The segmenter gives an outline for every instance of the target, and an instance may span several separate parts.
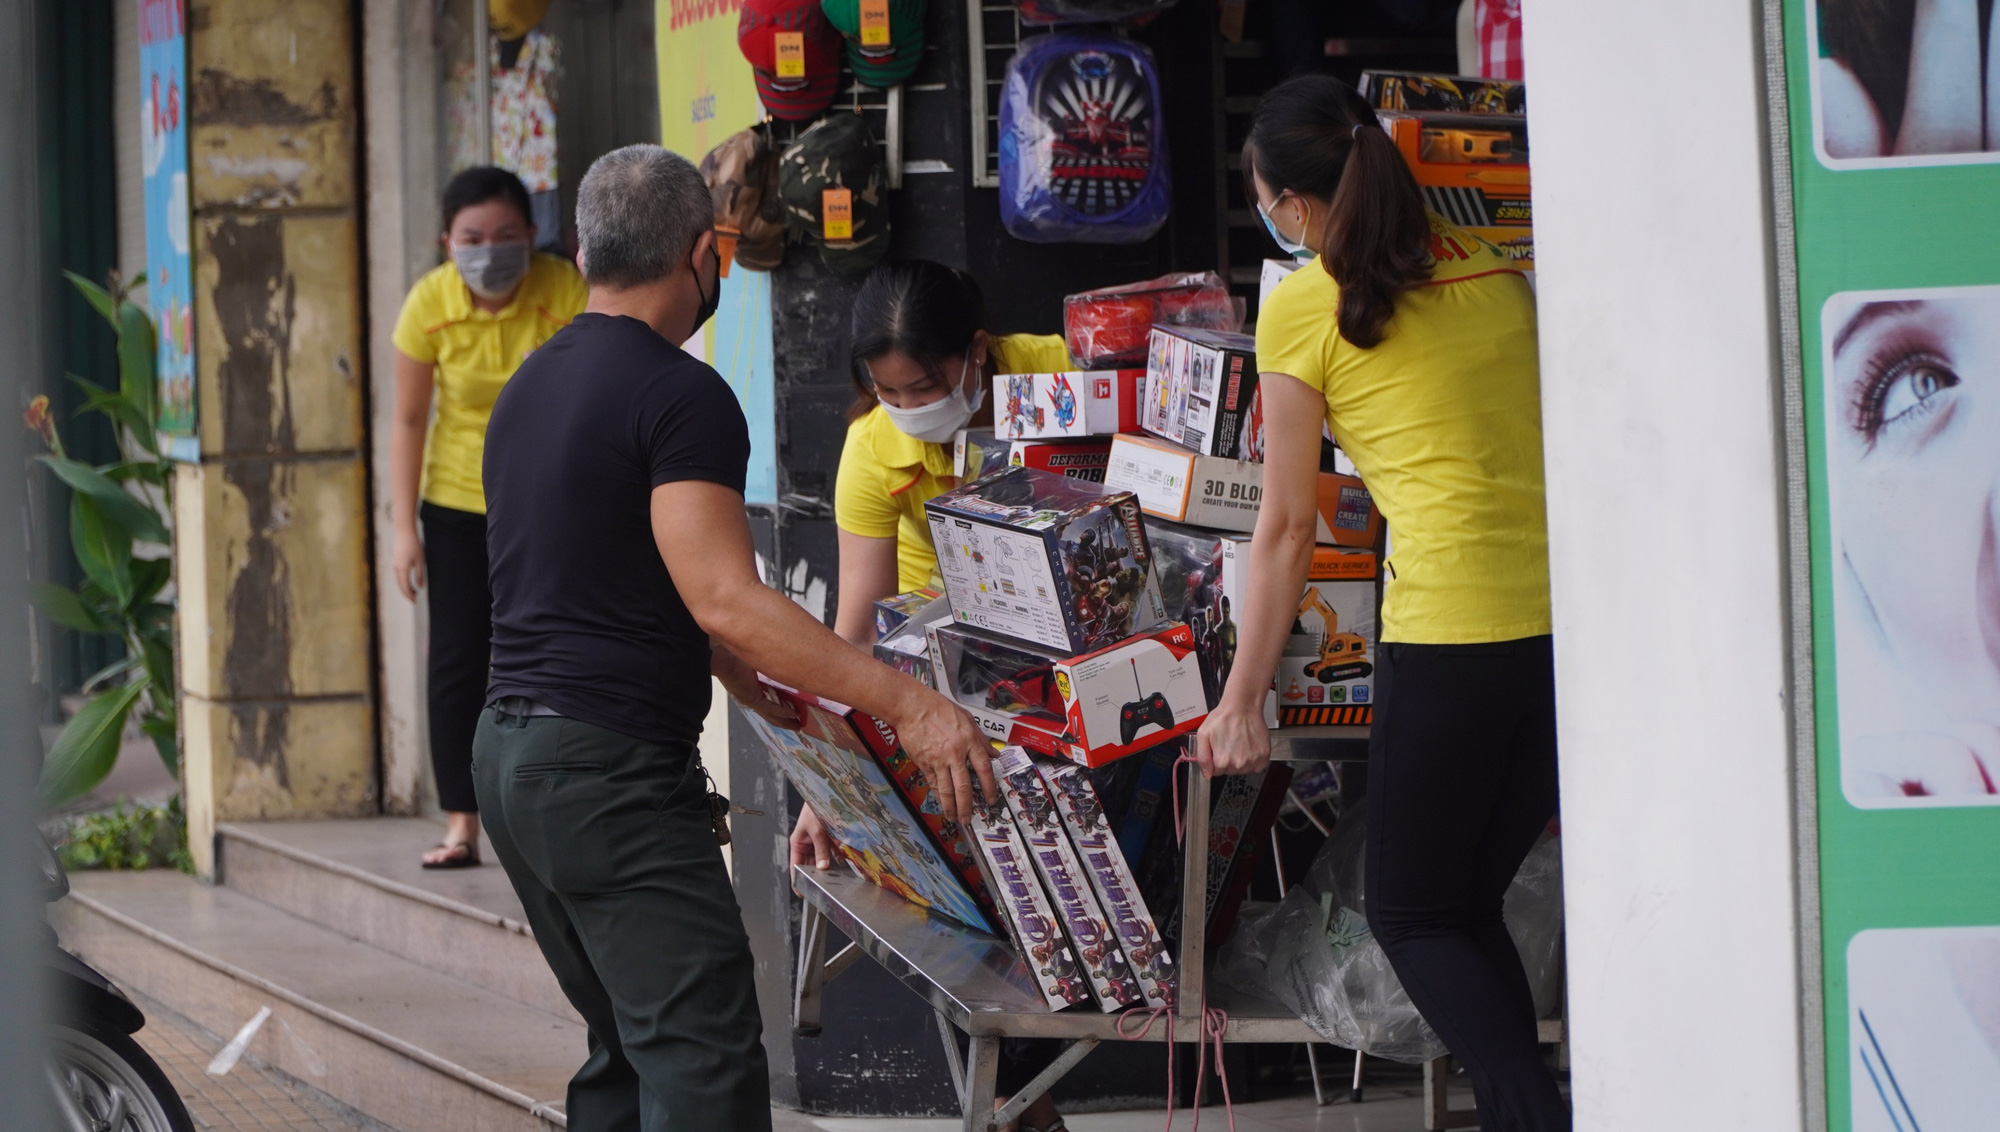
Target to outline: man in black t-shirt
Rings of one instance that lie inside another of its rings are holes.
[[[476,794],[492,846],[519,894],[539,946],[591,1032],[591,1053],[568,1087],[567,1120],[571,1130],[770,1129],[768,1087],[748,942],[708,813],[706,777],[695,749],[715,676],[748,710],[783,714],[758,688],[756,672],[852,705],[888,721],[941,792],[946,809],[968,820],[972,777],[993,797],[989,748],[973,721],[947,699],[846,644],[758,577],[742,495],[750,442],[735,395],[711,368],[678,349],[714,311],[720,285],[710,195],[692,164],[657,146],[636,145],[599,158],[580,184],[576,213],[589,308],[523,362],[496,402],[486,436],[484,474],[493,604],[492,677],[474,748]]]

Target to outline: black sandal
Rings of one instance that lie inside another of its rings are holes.
[[[476,844],[468,841],[443,842],[433,848],[447,850],[449,855],[437,861],[425,860],[421,862],[423,868],[429,870],[461,869],[481,866],[482,862]]]

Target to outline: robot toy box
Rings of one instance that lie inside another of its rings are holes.
[[[1203,455],[1262,461],[1261,399],[1257,395],[1258,374],[1253,338],[1243,334],[1183,328],[1155,326],[1150,334],[1145,400],[1140,413],[1140,428]]]
[[[955,622],[994,632],[1070,656],[1089,652],[1161,625],[1166,619],[1151,569],[1151,556],[1136,499],[1129,493],[1107,493],[1098,485],[1023,467],[1010,469],[939,496],[925,504],[938,561]]]
[[[1071,438],[1109,435],[1137,428],[1138,402],[1145,369],[1121,369],[1095,372],[1077,371],[1050,373],[999,374],[994,377],[995,418],[994,434],[1004,440]]]
[[[1084,769],[1072,765],[1043,763],[1037,767],[1052,796],[1098,903],[1111,923],[1147,1007],[1166,1006],[1174,978],[1173,958],[1140,894],[1132,869],[1114,834],[1099,795]]]
[[[1090,1000],[1089,980],[1069,944],[1048,894],[1043,888],[1026,843],[1010,813],[1006,799],[975,798],[972,837],[989,887],[998,903],[1003,926],[1052,1012]]]
[[[779,728],[755,713],[739,713],[837,840],[839,857],[854,873],[891,892],[982,931],[992,932],[996,926],[979,900],[985,889],[971,883],[959,867],[975,865],[961,830],[937,811],[927,823],[920,804],[912,805],[876,752],[896,748],[893,734],[860,713],[820,699],[766,683],[801,716],[797,730]]]
[[[1140,1003],[1144,997],[1113,927],[1098,901],[1056,808],[1056,802],[1025,749],[1008,746],[994,760],[993,770],[1029,855],[1089,981],[1089,985],[1101,1008],[1108,1013]]]
[[[1065,440],[1019,440],[1012,443],[1009,459],[1011,466],[1026,467],[1092,483],[1104,483],[1111,444],[1110,438],[1097,437]]]

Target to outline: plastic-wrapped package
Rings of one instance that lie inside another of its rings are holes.
[[[1171,195],[1158,72],[1149,48],[1114,36],[1057,33],[1027,38],[1008,65],[1000,111],[998,147],[1001,216],[1004,227],[1015,237],[1029,242],[1136,243],[1150,239],[1166,221]]]
[[[1032,25],[1052,25],[1090,23],[1105,23],[1137,18],[1172,7],[1176,0],[1020,0],[1018,6],[1022,23]]]
[[[1240,332],[1247,316],[1244,299],[1231,295],[1223,278],[1213,271],[1168,274],[1149,280],[1066,295],[1064,302],[1065,343],[1073,359],[1087,370],[1145,365],[1151,327],[1156,324]]]
[[[1410,1000],[1367,923],[1363,892],[1366,809],[1359,805],[1345,813],[1304,878],[1255,932],[1239,932],[1217,961],[1234,984],[1250,980],[1262,951],[1264,959],[1264,994],[1293,1011],[1331,1043],[1399,1062],[1421,1063],[1448,1052]],[[1527,971],[1539,1015],[1547,1016],[1560,993],[1559,953],[1562,928],[1560,853],[1557,839],[1545,836],[1528,855],[1506,897],[1504,914]]]

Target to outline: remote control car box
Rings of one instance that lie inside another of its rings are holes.
[[[1155,326],[1150,334],[1145,397],[1140,414],[1140,428],[1204,455],[1261,461],[1263,453],[1261,414],[1254,338],[1243,334],[1174,327]]]
[[[984,629],[1068,655],[1085,653],[1158,626],[1167,620],[1151,572],[1151,556],[1136,499],[1129,493],[1106,493],[1100,485],[1022,467],[1012,468],[934,498],[925,505],[941,574],[956,623]]]
[[[1026,467],[1092,483],[1103,484],[1108,463],[1111,440],[1105,436],[1075,439],[1055,440],[1017,440],[1012,443],[1008,458],[1012,466]]]
[[[994,377],[994,432],[997,438],[1011,440],[1105,436],[1137,428],[1138,399],[1146,371],[1142,368],[1113,370],[1042,373],[999,374]]]

